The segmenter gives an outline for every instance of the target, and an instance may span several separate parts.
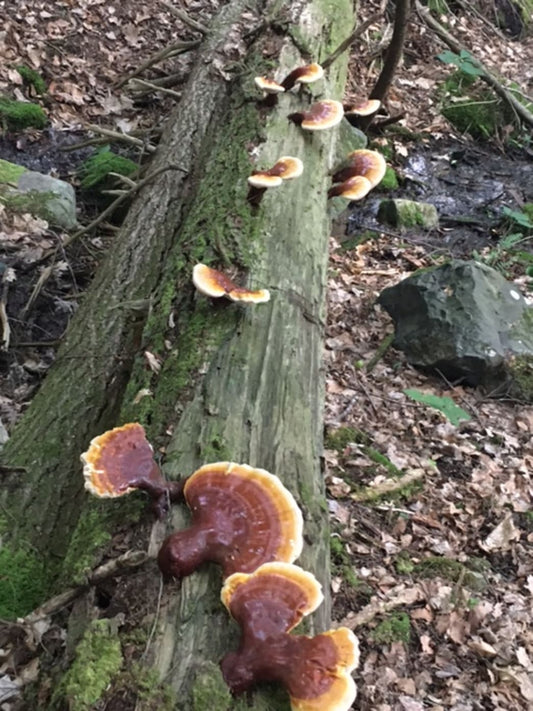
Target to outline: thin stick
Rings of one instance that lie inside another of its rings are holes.
[[[2,327],[2,337],[0,346],[0,350],[5,351],[9,350],[11,331],[7,314],[7,301],[9,286],[8,270],[5,267],[2,276],[2,291],[0,303],[0,323]]]
[[[394,340],[395,333],[391,333],[384,338],[378,347],[374,355],[370,360],[366,366],[366,372],[370,373],[379,361],[384,355]]]
[[[482,72],[480,78],[492,88],[494,92],[508,104],[519,118],[526,124],[533,127],[533,114],[527,110],[525,106],[519,102],[513,94],[507,90],[493,74],[486,68],[484,64],[469,52],[470,56],[469,60],[472,65]],[[458,41],[435,19],[431,15],[429,9],[421,5],[420,0],[415,0],[415,5],[417,12],[420,17],[451,50],[458,54],[467,49]]]
[[[207,27],[196,21],[191,18],[185,11],[180,8],[174,6],[164,0],[160,0],[161,4],[185,24],[189,26],[190,28],[203,34],[204,35],[208,34],[209,31]]]
[[[134,85],[137,84],[148,89],[149,90],[142,93],[157,92],[161,92],[173,97],[178,100],[182,99],[181,98],[181,93],[177,92],[173,90],[136,77],[129,81]],[[131,87],[135,92],[135,85]]]
[[[365,32],[368,27],[381,17],[382,13],[380,12],[375,13],[361,25],[356,25],[351,33],[334,51],[331,55],[321,62],[321,66],[325,69],[331,65],[335,61],[348,49],[355,40]]]
[[[339,624],[339,626],[345,626],[353,630],[369,623],[377,616],[396,608],[413,604],[421,599],[422,593],[418,588],[410,586],[399,585],[390,590],[384,599],[377,599],[372,601],[355,615],[345,617]]]
[[[408,472],[403,476],[397,479],[387,479],[376,486],[367,486],[362,491],[355,494],[351,494],[350,498],[360,502],[367,501],[371,501],[378,497],[393,493],[412,483],[421,479],[424,477],[424,471],[420,469],[415,469]]]
[[[129,143],[137,147],[145,149],[150,153],[155,153],[156,147],[151,144],[147,144],[142,140],[133,136],[106,128],[91,124],[85,126],[86,130],[111,138],[115,140]]]
[[[150,67],[164,60],[176,55],[186,52],[199,46],[201,42],[200,40],[193,40],[195,41],[183,42],[184,41],[177,42],[167,47],[152,55],[136,69],[121,79],[115,86],[116,88],[120,88],[131,79],[137,76]]]

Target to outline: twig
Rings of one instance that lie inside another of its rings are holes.
[[[111,138],[117,141],[122,141],[147,150],[147,152],[151,153],[155,152],[156,147],[151,144],[148,144],[142,140],[133,136],[110,129],[91,124],[85,126],[86,130]]]
[[[169,10],[173,14],[185,24],[189,26],[192,29],[199,32],[204,35],[209,33],[208,28],[196,21],[191,18],[185,11],[180,8],[174,6],[164,0],[160,0],[161,4]]]
[[[161,92],[173,97],[178,100],[182,99],[181,98],[181,93],[177,92],[173,90],[136,77],[130,80],[133,85],[137,84],[148,89],[149,90],[142,93]],[[135,85],[131,87],[135,92]]]
[[[163,576],[160,574],[159,589],[156,610],[153,623],[148,637],[144,651],[142,655],[143,660],[147,655],[159,620],[161,604],[163,589]]]
[[[382,340],[375,353],[366,366],[366,372],[369,373],[373,370],[376,365],[386,352],[391,345],[394,339],[394,333],[388,335]]]
[[[522,104],[516,98],[512,93],[508,91],[492,73],[486,68],[484,64],[470,53],[470,63],[481,72],[480,78],[492,88],[496,94],[506,102],[520,119],[526,124],[533,127],[533,114]],[[415,5],[417,12],[420,17],[451,50],[458,54],[467,49],[457,40],[435,19],[431,15],[429,9],[421,5],[420,0],[415,0]]]
[[[193,40],[195,41],[184,42],[182,41],[174,43],[154,54],[146,60],[136,69],[121,79],[115,86],[115,88],[119,88],[151,66],[171,57],[186,52],[199,46],[201,42],[200,40]]]
[[[86,583],[67,590],[55,596],[40,606],[23,618],[23,622],[31,624],[56,612],[64,607],[90,587],[113,575],[117,575],[137,569],[146,563],[150,558],[146,552],[142,551],[129,551],[122,555],[104,564],[95,569],[88,577]]]
[[[381,17],[382,13],[378,12],[372,15],[363,24],[354,26],[352,33],[334,50],[334,52],[321,62],[321,66],[325,69],[331,65],[335,61],[350,47],[352,43],[368,29],[368,27]]]
[[[43,287],[48,280],[52,274],[53,270],[53,265],[45,268],[40,275],[25,306],[24,307],[21,312],[21,319],[25,319],[28,313],[32,307],[36,300]]]
[[[356,614],[353,616],[348,616],[339,622],[339,626],[345,626],[353,630],[369,623],[377,616],[386,613],[395,608],[414,604],[420,600],[422,596],[421,592],[418,588],[406,587],[403,585],[399,585],[389,591],[385,599],[377,599],[372,601]]]

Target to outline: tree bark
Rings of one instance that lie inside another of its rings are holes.
[[[270,72],[262,57],[274,47],[279,57],[278,80],[300,63],[327,57],[354,23],[350,0],[264,1],[251,12],[247,0],[235,0],[222,7],[212,24],[180,103],[165,130],[149,172],[172,166],[141,191],[72,323],[54,366],[4,450],[1,498],[4,560],[26,553],[28,576],[41,578],[48,594],[81,582],[96,564],[132,549],[146,549],[154,557],[165,535],[186,523],[187,512],[176,506],[167,522],[151,525],[139,499],[95,502],[84,492],[79,456],[93,436],[124,421],[142,422],[169,478],[181,478],[208,461],[230,460],[259,466],[277,474],[296,497],[304,513],[306,547],[298,563],[318,576],[328,599],[328,519],[321,470],[323,375],[321,367],[329,229],[327,205],[328,171],[344,150],[362,146],[349,126],[320,133],[306,133],[286,120],[286,115],[314,101],[308,93],[287,93],[272,112],[257,108],[253,75]],[[219,659],[236,644],[238,632],[219,602],[221,575],[214,566],[161,589],[154,562],[128,576],[89,586],[69,615],[66,663],[75,659],[75,648],[90,620],[101,616],[120,620],[122,649],[133,632],[145,631],[147,639],[129,655],[154,669],[175,698],[169,709],[205,709],[202,692],[216,682]],[[250,284],[271,289],[271,302],[247,308],[211,301],[195,293],[190,280],[192,265],[201,261],[248,272]],[[246,178],[255,166],[269,167],[282,155],[297,155],[304,161],[304,176],[266,193],[257,210],[248,205]],[[137,699],[130,708],[151,709],[130,677],[127,695],[124,680],[124,669],[106,691],[106,710],[123,709],[118,700]],[[325,84],[309,92],[340,99],[345,82],[347,62],[342,57],[329,71]],[[278,701],[269,689],[256,697],[251,708],[286,709],[286,697]],[[305,631],[319,631],[329,624],[329,602],[325,602]],[[59,679],[52,674],[55,704],[75,706]],[[154,354],[162,364],[159,374],[148,368],[144,352]],[[249,31],[267,20],[259,35]],[[223,694],[219,708],[230,708]]]

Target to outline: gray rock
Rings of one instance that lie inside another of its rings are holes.
[[[406,199],[395,198],[381,201],[378,211],[378,219],[383,222],[402,228],[421,227],[425,229],[431,229],[437,227],[439,223],[438,213],[434,205],[427,203],[408,200]]]
[[[9,162],[0,160],[0,193],[7,208],[17,212],[26,212],[45,219],[53,225],[67,229],[75,229],[78,225],[76,214],[76,200],[74,190],[70,184],[58,179],[37,172],[29,171],[25,168]]]
[[[533,368],[533,312],[516,286],[510,283],[496,270],[474,261],[455,260],[444,265],[419,271],[396,285],[386,289],[380,294],[378,301],[389,313],[395,324],[395,347],[404,352],[409,362],[415,366],[442,372],[450,380],[463,379],[466,383],[474,385],[482,384],[508,391],[512,388],[515,394],[525,392],[516,375],[517,367],[523,380]],[[530,389],[533,394],[533,376]]]

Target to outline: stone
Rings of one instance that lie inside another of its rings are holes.
[[[54,226],[66,229],[75,229],[78,225],[76,214],[76,199],[74,189],[69,183],[22,167],[4,160],[0,160],[0,193],[7,208],[17,212],[28,212],[47,221]]]
[[[425,229],[431,229],[437,227],[439,223],[438,213],[434,205],[429,203],[412,201],[405,199],[395,198],[382,200],[379,206],[378,213],[378,219],[381,221],[396,227],[405,228],[421,227]]]
[[[377,302],[385,308],[394,321],[395,329],[394,346],[404,352],[409,362],[418,367],[440,372],[451,381],[461,380],[470,385],[484,385],[503,392],[519,393],[529,401],[533,398],[533,311],[516,286],[505,279],[500,272],[475,261],[453,260],[446,264],[418,271],[395,286],[383,290]]]

